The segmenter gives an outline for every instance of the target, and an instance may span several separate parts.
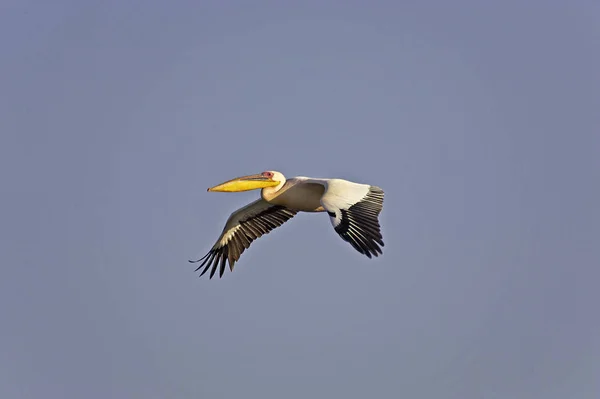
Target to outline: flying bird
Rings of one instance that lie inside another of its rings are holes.
[[[232,272],[241,255],[256,239],[278,227],[295,216],[299,212],[327,212],[334,229],[341,238],[349,243],[359,252],[370,258],[382,254],[383,239],[378,218],[383,206],[384,194],[383,190],[376,186],[356,183],[341,179],[298,177],[286,179],[282,173],[275,171],[266,171],[259,174],[239,177],[207,189],[210,192],[237,192],[261,189],[261,198],[237,210],[230,215],[220,236],[207,254],[198,260],[189,260],[193,263],[202,262],[196,271],[204,267],[200,277],[210,269],[210,280],[215,274],[216,270],[220,269],[219,276],[223,276],[227,261]]]

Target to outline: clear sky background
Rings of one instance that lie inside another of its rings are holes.
[[[0,398],[424,398],[597,399],[600,395],[600,7],[598,1],[551,2],[397,2],[53,1],[4,0],[0,6],[0,169],[2,206],[0,212]],[[205,188],[234,177],[272,169],[289,176],[336,177],[382,186],[386,194],[381,220],[385,255],[370,261],[337,236],[325,214],[302,214],[254,243],[224,279],[199,279],[187,260],[203,256],[214,243],[230,213],[257,198],[259,193],[207,193]]]

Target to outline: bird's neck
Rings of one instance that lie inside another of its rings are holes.
[[[281,190],[285,184],[285,182],[281,182],[279,185],[272,187],[267,187],[262,189],[261,192],[261,196],[265,201],[270,202],[281,193]]]
[[[278,190],[277,191],[277,187],[266,187],[261,190],[261,195],[262,199],[268,202],[273,199],[276,195]]]

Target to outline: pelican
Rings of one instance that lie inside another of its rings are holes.
[[[238,192],[261,189],[261,198],[237,210],[230,215],[220,236],[207,254],[198,260],[189,260],[193,263],[202,262],[196,271],[204,267],[201,276],[211,269],[210,280],[215,275],[216,269],[220,269],[219,278],[223,276],[228,261],[231,272],[242,254],[256,239],[278,227],[295,216],[299,212],[327,212],[336,233],[358,251],[369,258],[383,254],[381,249],[384,245],[378,218],[383,206],[384,192],[380,187],[356,183],[341,179],[312,178],[300,176],[288,179],[279,171],[266,171],[261,173],[236,178],[207,189],[208,192]]]

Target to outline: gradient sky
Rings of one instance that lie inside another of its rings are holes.
[[[69,1],[3,1],[0,7],[0,132],[0,258],[0,398],[268,398],[597,399],[600,395],[600,50],[600,7],[598,1],[551,2],[366,2]],[[386,194],[381,220],[385,245],[383,257],[369,260],[338,237],[325,214],[302,214],[255,242],[223,279],[199,279],[187,260],[203,256],[214,243],[230,213],[257,198],[259,193],[206,193],[206,188],[230,178],[271,169],[289,176],[337,177],[381,186]]]

